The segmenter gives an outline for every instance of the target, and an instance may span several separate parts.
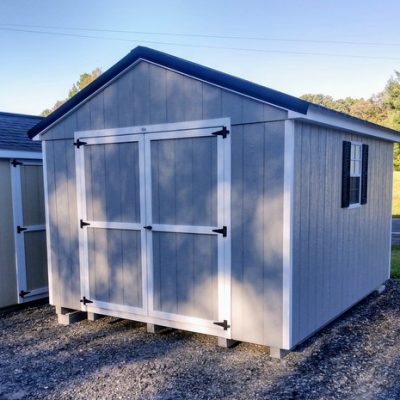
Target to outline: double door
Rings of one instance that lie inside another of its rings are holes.
[[[80,248],[82,289],[82,308],[88,311],[99,312],[201,332],[230,337],[230,138],[220,126],[175,130],[171,126],[169,130],[158,131],[157,127],[146,127],[146,133],[128,132],[126,127],[119,135],[110,130],[76,133],[77,172],[79,177]]]

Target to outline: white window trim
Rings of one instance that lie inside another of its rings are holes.
[[[362,148],[362,142],[356,141],[350,141],[351,145],[351,149],[354,146],[359,146],[360,148],[360,158],[358,159],[353,159],[351,155],[351,150],[350,153],[350,178],[354,177],[358,177],[360,179],[359,190],[359,198],[357,203],[350,203],[348,208],[352,209],[361,207],[361,203],[362,185],[362,165],[363,161]],[[360,171],[359,175],[352,175],[351,166],[351,162],[353,161],[359,161],[360,163]],[[350,192],[349,194],[349,202],[350,200]]]

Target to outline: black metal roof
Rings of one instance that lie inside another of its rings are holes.
[[[3,150],[30,151],[34,151],[41,152],[41,142],[32,141],[27,135],[28,130],[39,123],[44,117],[29,115],[4,112],[0,112],[0,149]]]
[[[306,115],[310,106],[315,109],[323,110],[329,113],[333,116],[342,117],[390,132],[398,134],[398,132],[389,129],[360,119],[355,117],[326,108],[295,97],[260,85],[177,57],[146,47],[138,46],[99,77],[40,122],[28,131],[29,138],[32,138],[41,132],[107,83],[131,65],[140,59],[146,60],[163,66],[179,72],[207,82],[251,97],[301,114]]]

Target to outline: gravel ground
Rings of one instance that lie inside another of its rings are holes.
[[[217,348],[215,338],[178,331],[156,335],[146,334],[144,325],[109,317],[93,322],[85,321],[66,327],[57,325],[53,307],[47,305],[28,308],[21,311],[0,315],[0,399],[185,399],[208,399],[219,398],[242,399],[400,399],[400,282],[391,281],[383,295],[372,295],[302,345],[283,360],[274,360],[269,357],[268,348],[242,343],[232,349]]]

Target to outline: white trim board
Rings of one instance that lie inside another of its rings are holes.
[[[15,159],[34,159],[41,160],[42,158],[42,153],[40,152],[19,151],[13,150],[1,150],[0,148],[0,158]]]
[[[292,320],[293,316],[292,295],[293,254],[293,234],[294,178],[295,132],[294,121],[288,120],[285,123],[285,130],[284,137],[285,141],[284,150],[284,187],[283,210],[283,267],[282,308],[282,348],[290,350],[292,346]]]

